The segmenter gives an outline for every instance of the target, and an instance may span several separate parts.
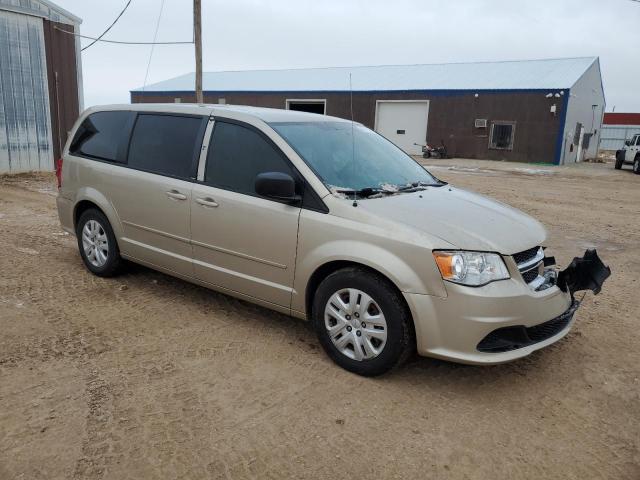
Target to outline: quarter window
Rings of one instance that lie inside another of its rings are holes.
[[[169,176],[181,178],[195,178],[197,169],[197,156],[199,152],[206,123],[206,119],[202,117],[189,117],[173,115],[139,114],[135,124],[129,148],[128,163],[133,168]]]
[[[246,194],[255,195],[255,179],[258,174],[269,172],[280,172],[295,176],[292,169],[279,151],[261,135],[252,129],[240,125],[218,121],[215,125],[208,151],[205,174],[205,183],[211,186]]]
[[[85,119],[77,130],[69,149],[71,154],[109,161],[124,161],[124,157],[121,153],[126,145],[133,121],[136,113],[125,111],[105,111],[91,114]]]
[[[493,122],[491,127],[490,142],[489,148],[494,149],[512,150],[513,148],[515,128],[515,122]]]

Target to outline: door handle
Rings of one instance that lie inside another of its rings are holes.
[[[215,200],[209,197],[205,197],[207,198],[196,198],[196,202],[201,205],[207,207],[218,207],[219,205]]]
[[[186,200],[187,196],[183,194],[176,190],[172,190],[165,192],[168,197],[175,200]]]

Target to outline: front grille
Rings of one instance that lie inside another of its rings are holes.
[[[537,246],[530,249],[514,254],[513,257],[516,264],[521,264],[529,261],[536,257],[540,247]]]
[[[504,327],[491,332],[481,340],[477,346],[478,351],[486,353],[500,353],[514,350],[538,343],[546,340],[558,334],[568,326],[580,302],[574,301],[571,307],[561,315],[544,323],[532,327],[516,326]]]
[[[530,270],[522,273],[522,276],[525,282],[528,284],[534,281],[538,276],[538,268],[534,268]]]
[[[536,282],[539,276],[540,266],[543,260],[544,255],[542,251],[541,247],[534,247],[527,250],[514,254],[513,257],[522,276],[524,281],[533,288],[537,288],[540,282]]]

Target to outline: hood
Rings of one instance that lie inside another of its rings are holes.
[[[424,191],[394,195],[375,199],[368,199],[358,202],[358,207],[376,216],[382,217],[440,238],[463,250],[494,251],[505,255],[509,255],[543,244],[547,236],[545,229],[538,221],[523,212],[504,204],[477,194],[446,185],[441,187],[428,187]]]

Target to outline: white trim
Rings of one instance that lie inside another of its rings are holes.
[[[208,124],[205,130],[205,132],[199,158],[197,174],[197,179],[200,183],[204,181],[205,170],[207,155],[208,148],[211,136],[215,122],[213,116],[210,116],[208,120]]]
[[[82,63],[81,42],[79,36],[75,36],[75,48],[76,70],[76,77],[78,93],[78,97],[79,115],[84,109],[84,93],[83,78]],[[80,33],[80,21],[74,25],[74,32]]]
[[[285,108],[286,110],[290,110],[290,103],[315,104],[323,104],[324,108],[324,110],[323,114],[326,115],[326,108],[327,100],[325,99],[298,99],[294,98],[292,99],[286,99],[285,102]]]
[[[379,109],[379,105],[383,103],[423,103],[427,104],[427,129],[428,127],[428,123],[430,100],[376,100],[375,116],[374,123],[374,132],[378,130]]]

